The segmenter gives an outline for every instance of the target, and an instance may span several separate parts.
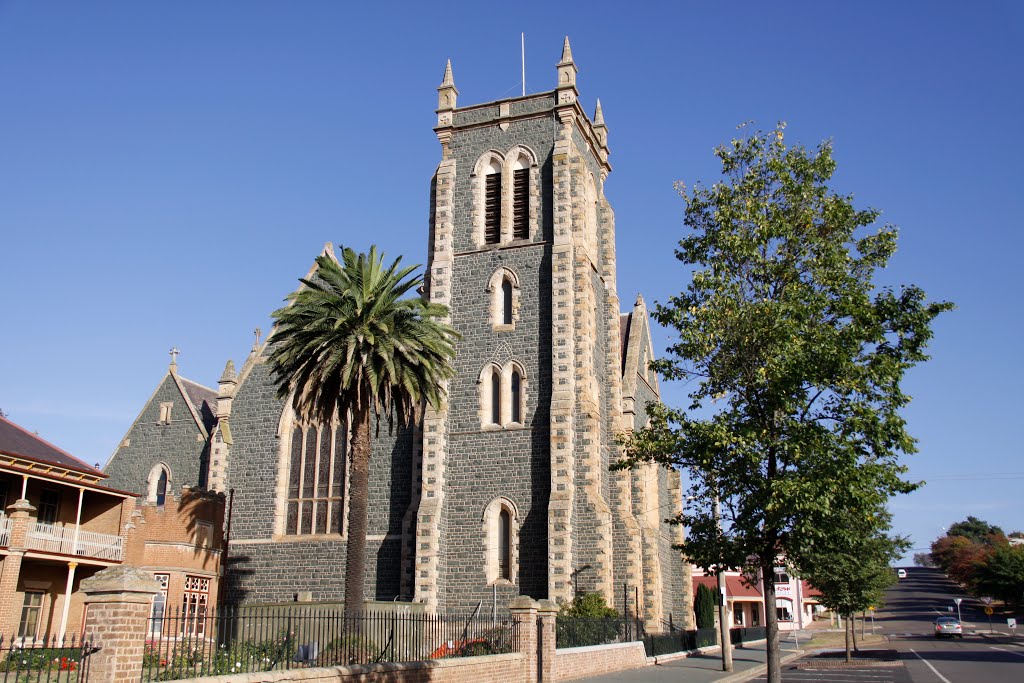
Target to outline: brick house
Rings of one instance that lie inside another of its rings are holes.
[[[418,424],[390,432],[382,426],[372,445],[366,592],[375,600],[419,602],[430,610],[471,609],[478,604],[506,604],[519,594],[565,602],[578,590],[599,591],[614,605],[624,586],[640,595],[639,610],[651,628],[692,622],[690,570],[672,545],[682,540],[682,531],[663,522],[681,506],[679,474],[653,467],[624,472],[608,471],[620,452],[616,437],[646,423],[646,404],[661,399],[657,379],[646,365],[653,356],[647,311],[642,297],[623,315],[617,293],[614,214],[603,191],[610,167],[607,129],[599,101],[592,120],[578,101],[575,62],[566,39],[550,91],[459,108],[450,62],[438,89],[437,126],[441,160],[432,180],[424,295],[451,308],[451,323],[461,334],[445,407],[426,413]],[[162,477],[233,496],[229,561],[222,589],[231,603],[272,603],[298,599],[334,603],[343,593],[346,542],[347,430],[343,424],[301,424],[277,394],[265,362],[268,345],[259,337],[238,371],[229,360],[215,392],[178,376],[175,362],[107,465],[111,481],[126,488],[152,490]]]
[[[0,417],[0,510],[0,585],[0,635],[33,641],[79,632],[84,616],[80,582],[106,567],[124,564],[139,566],[153,572],[165,587],[157,608],[174,596],[173,604],[186,606],[198,615],[216,598],[224,503],[223,496],[186,488],[170,492],[165,481],[146,496],[109,487],[104,473],[5,419]]]

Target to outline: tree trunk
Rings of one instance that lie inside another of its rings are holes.
[[[851,625],[848,615],[845,619],[844,631],[845,643],[845,652],[846,662],[848,663],[852,662],[851,645],[850,633]]]
[[[857,641],[856,626],[856,613],[852,612],[850,616],[851,627],[853,647],[854,652],[859,652],[859,649]]]
[[[363,396],[352,410],[353,426],[348,496],[347,548],[344,601],[345,618],[356,617],[363,611],[368,517],[368,500],[370,441],[370,413],[368,397]]]
[[[767,683],[781,683],[780,641],[776,608],[776,595],[774,585],[774,555],[771,563],[762,563],[761,569],[762,575],[762,583],[764,587],[767,660]]]

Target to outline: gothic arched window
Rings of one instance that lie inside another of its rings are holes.
[[[501,583],[512,584],[517,582],[518,568],[518,530],[519,521],[517,509],[509,498],[499,497],[492,500],[485,508],[483,517],[484,545],[484,562],[487,584]]]
[[[507,277],[502,280],[501,290],[502,296],[502,312],[501,319],[503,325],[512,325],[513,321],[513,287],[511,282]]]
[[[501,416],[501,378],[498,371],[494,370],[491,374],[491,423],[500,425],[502,423]]]
[[[344,425],[313,426],[296,424],[290,431],[286,503],[284,514],[284,533],[290,535],[341,533],[343,529],[343,521],[346,451],[346,430]]]
[[[167,493],[171,479],[170,471],[166,464],[162,463],[157,463],[151,470],[148,479],[148,501],[154,503],[159,506],[165,505],[166,501]]]
[[[511,389],[510,393],[511,413],[511,421],[514,423],[522,423],[522,408],[521,399],[522,395],[521,380],[521,375],[517,369],[513,369],[511,376]]]
[[[496,161],[492,161],[486,170],[484,186],[484,244],[499,244],[501,240],[501,215],[502,201],[501,182],[502,178],[501,167]]]

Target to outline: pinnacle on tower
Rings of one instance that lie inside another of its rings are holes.
[[[599,139],[600,144],[607,149],[607,138],[608,132],[604,120],[603,112],[600,100],[598,97],[593,122],[593,127]]]
[[[568,63],[572,63],[573,61],[570,44],[568,36],[566,36],[564,40],[562,55],[560,63],[566,64]]]
[[[454,82],[450,58],[446,63],[446,67],[441,85],[437,88],[438,92],[438,111],[450,111],[455,109],[457,100],[458,92]]]
[[[557,85],[558,95],[558,104],[570,104],[575,102],[578,95],[576,88],[576,82],[577,68],[573,60],[568,37],[566,36],[563,46],[562,57],[557,66],[558,81]]]

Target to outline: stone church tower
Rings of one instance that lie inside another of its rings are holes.
[[[647,400],[657,400],[657,380],[646,372],[650,341],[645,309],[621,317],[616,281],[614,214],[603,192],[610,171],[608,134],[599,101],[592,121],[580,106],[576,65],[566,38],[553,91],[459,108],[450,61],[439,90],[436,128],[442,159],[432,183],[428,297],[451,308],[451,322],[462,335],[446,408],[425,417],[415,570],[415,599],[431,605],[472,604],[497,590],[503,600],[519,593],[560,601],[571,600],[576,590],[601,591],[611,604],[621,604],[622,588],[643,587],[644,615],[652,626],[674,611],[677,622],[688,609],[689,580],[679,554],[669,546],[682,538],[662,521],[680,509],[679,477],[666,471],[609,472],[609,466],[620,456],[615,437],[632,429]],[[627,377],[624,346],[634,340],[632,377]],[[635,374],[639,369],[649,395],[638,395]],[[630,320],[635,319],[636,340],[627,337]],[[484,558],[474,539],[483,534]]]
[[[592,120],[582,109],[576,85],[577,69],[566,39],[554,90],[461,108],[450,63],[439,88],[436,131],[442,157],[432,181],[425,297],[450,306],[452,324],[461,334],[445,406],[425,414],[421,424],[389,433],[385,427],[372,442],[366,591],[375,601],[419,603],[427,611],[469,611],[479,603],[504,605],[520,594],[566,602],[579,591],[599,591],[620,610],[624,594],[633,612],[635,595],[649,631],[692,623],[690,576],[674,544],[682,541],[681,530],[664,523],[681,505],[678,473],[652,467],[624,472],[608,471],[620,454],[616,437],[646,423],[646,405],[660,399],[657,379],[646,367],[652,356],[648,315],[641,297],[622,315],[616,281],[614,215],[603,191],[610,167],[607,129],[599,102]],[[107,465],[111,485],[140,492],[154,487],[153,473],[166,471],[169,480],[228,494],[230,538],[222,591],[229,603],[264,604],[296,600],[336,605],[343,595],[347,546],[347,430],[344,425],[304,425],[278,396],[267,365],[267,342],[258,338],[237,371],[230,360],[214,391],[184,379],[196,398],[164,380]],[[206,424],[198,437],[187,419],[201,404]]]

